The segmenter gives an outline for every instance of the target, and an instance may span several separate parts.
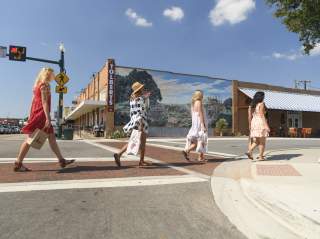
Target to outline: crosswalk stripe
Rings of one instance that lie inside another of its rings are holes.
[[[71,189],[78,189],[101,188],[130,187],[139,186],[152,186],[156,185],[177,184],[189,183],[202,182],[208,181],[202,178],[188,175],[184,176],[158,176],[136,177],[119,178],[101,179],[72,180],[50,181],[33,182],[13,183],[4,183],[0,184],[0,193],[11,192],[17,192],[40,191],[56,190]]]

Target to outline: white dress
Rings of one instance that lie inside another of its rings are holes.
[[[185,150],[187,150],[193,142],[198,144],[197,148],[198,150],[201,143],[204,149],[205,147],[205,151],[207,151],[207,133],[206,133],[202,130],[200,116],[199,112],[193,111],[193,109],[191,110],[192,114],[192,125],[189,131],[187,136]],[[207,127],[207,121],[205,116],[205,123]],[[204,151],[202,150],[201,150],[199,151]]]

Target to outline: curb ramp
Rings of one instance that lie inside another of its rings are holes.
[[[219,165],[214,171],[211,180],[211,186],[215,201],[220,209],[237,228],[246,236],[250,239],[264,239],[268,238],[279,239],[293,239],[310,238],[306,236],[302,236],[290,227],[285,226],[282,222],[282,218],[277,217],[277,215],[273,213],[266,213],[269,209],[257,202],[258,198],[248,194],[244,190],[243,186],[247,187],[247,183],[251,180],[251,167],[252,163],[248,160],[240,160],[236,161],[228,161]]]

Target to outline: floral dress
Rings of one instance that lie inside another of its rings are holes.
[[[147,120],[147,115],[145,99],[145,98],[141,96],[133,100],[132,98],[130,101],[130,121],[125,125],[123,129],[126,134],[130,135],[133,129],[139,130],[141,122],[142,122],[143,126],[143,131],[148,134],[148,128],[149,128]]]
[[[258,103],[260,104],[257,104],[255,109],[252,115],[251,126],[250,132],[250,136],[251,138],[255,138],[268,137],[269,135],[269,133],[265,126],[265,115],[262,113],[260,113],[260,106],[261,108],[263,103]]]

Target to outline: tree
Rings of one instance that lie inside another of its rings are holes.
[[[282,21],[290,31],[298,34],[301,42],[303,43],[305,53],[309,54],[312,49],[318,44],[320,43],[320,0],[266,0],[269,5],[276,8],[275,14],[274,15],[278,18],[282,19]]]

